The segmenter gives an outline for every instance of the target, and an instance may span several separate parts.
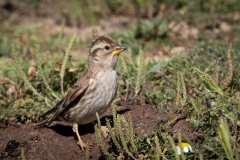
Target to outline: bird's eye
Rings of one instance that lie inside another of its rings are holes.
[[[109,50],[111,48],[108,46],[103,47],[107,50]]]

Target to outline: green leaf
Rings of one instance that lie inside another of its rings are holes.
[[[218,93],[219,94],[223,96],[223,92],[219,86],[217,86],[210,76],[206,74],[197,68],[193,67],[193,68],[195,72],[199,77],[205,84],[206,88],[213,91]]]
[[[168,62],[163,61],[163,62],[156,63],[156,64],[151,67],[148,71],[148,73],[159,71],[160,69],[166,66],[167,66]]]

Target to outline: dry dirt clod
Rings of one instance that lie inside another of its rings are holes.
[[[101,126],[101,130],[104,138],[107,138],[108,137],[109,129],[105,126]]]
[[[10,140],[7,144],[5,150],[6,153],[7,151],[7,155],[9,156],[13,156],[17,153],[15,153],[17,150],[20,144],[20,143],[15,140]]]

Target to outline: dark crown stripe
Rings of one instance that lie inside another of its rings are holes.
[[[112,39],[110,37],[104,36],[98,36],[92,43],[91,47],[92,47],[98,43],[101,42],[105,42],[111,45],[113,45],[117,43]]]

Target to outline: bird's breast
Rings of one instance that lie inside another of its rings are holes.
[[[97,86],[96,89],[96,99],[98,99],[97,103],[99,107],[103,107],[107,105],[107,106],[110,105],[115,96],[117,88],[117,75],[115,70],[113,71],[106,71],[100,72],[96,75],[95,79],[91,79],[90,82],[90,86],[92,81],[92,86]]]
[[[96,118],[96,112],[101,116],[107,109],[111,104],[113,100],[115,97],[117,89],[117,75],[115,70],[113,71],[105,71],[99,72],[93,77],[95,78],[90,79],[89,85],[84,95],[80,100],[75,107],[71,108],[68,113],[71,120],[72,121],[79,124],[85,124],[94,121]]]

